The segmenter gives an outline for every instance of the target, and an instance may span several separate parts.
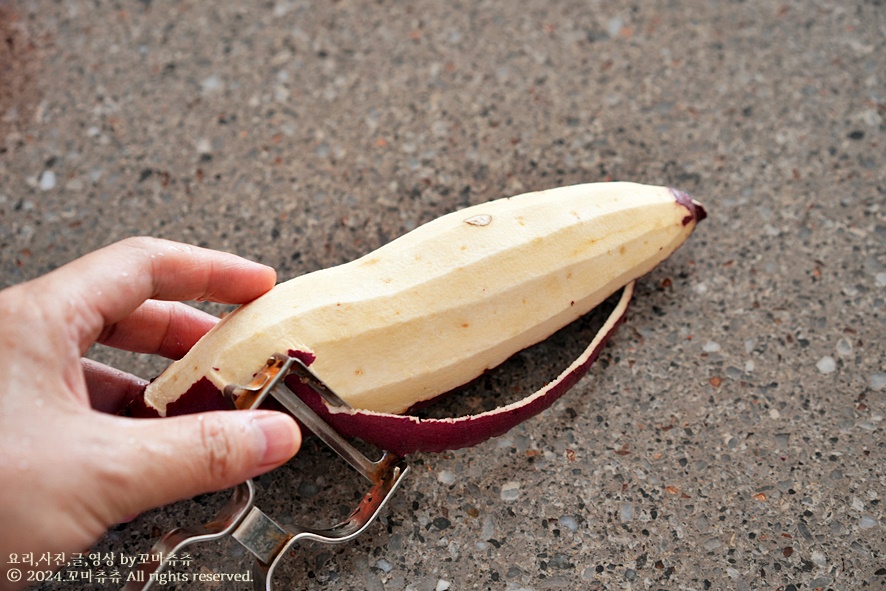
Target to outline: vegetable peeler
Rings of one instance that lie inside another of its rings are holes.
[[[145,591],[151,588],[171,558],[190,544],[217,540],[229,535],[256,557],[253,569],[254,591],[273,591],[273,573],[288,549],[298,541],[309,540],[327,544],[348,542],[366,530],[389,500],[409,469],[405,460],[384,450],[380,459],[372,461],[335,431],[281,381],[291,374],[309,386],[333,406],[346,408],[347,404],[330,389],[298,358],[278,353],[272,356],[248,385],[229,385],[223,391],[233,410],[256,409],[269,395],[281,404],[303,425],[317,436],[371,483],[371,487],[351,514],[341,522],[328,528],[317,528],[294,525],[280,525],[255,505],[256,488],[251,479],[231,489],[231,498],[212,520],[202,525],[177,528],[164,535],[152,548],[149,560],[138,566],[139,575],[122,587],[122,591]]]

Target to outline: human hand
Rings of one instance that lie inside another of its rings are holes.
[[[80,357],[96,342],[132,351],[180,358],[217,320],[179,301],[191,299],[244,304],[270,289],[276,280],[273,269],[227,254],[151,238],[133,238],[103,248],[35,280],[0,291],[0,499],[0,558],[5,562],[11,553],[67,553],[85,551],[111,526],[145,510],[205,492],[229,487],[282,464],[295,454],[302,440],[295,421],[286,414],[268,411],[217,412],[162,419],[133,419],[112,415],[143,388],[145,381]],[[0,572],[0,589],[12,584]]]

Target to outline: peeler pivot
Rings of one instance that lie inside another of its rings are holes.
[[[371,460],[337,433],[305,403],[281,382],[285,377],[292,374],[311,387],[329,403],[339,407],[348,406],[297,358],[275,353],[247,386],[234,385],[226,387],[224,393],[234,409],[250,409],[258,406],[270,395],[370,482],[371,487],[351,514],[338,524],[325,528],[316,528],[293,525],[281,525],[255,506],[255,488],[251,480],[232,488],[232,497],[213,520],[203,525],[175,529],[164,536],[152,547],[151,556],[157,559],[140,566],[138,580],[127,583],[121,591],[147,591],[167,565],[167,559],[192,543],[212,541],[229,535],[257,558],[253,570],[254,590],[259,591],[273,591],[273,572],[289,548],[299,541],[309,540],[327,544],[348,542],[366,530],[386,504],[409,469],[404,460],[386,451],[376,462]]]

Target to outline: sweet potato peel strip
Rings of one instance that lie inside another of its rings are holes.
[[[421,419],[415,416],[389,414],[353,409],[340,409],[329,406],[316,392],[293,376],[286,380],[286,384],[340,434],[346,437],[358,437],[368,443],[402,456],[417,452],[439,452],[473,446],[493,437],[502,435],[512,428],[548,408],[583,377],[617,328],[624,320],[634,289],[634,281],[624,287],[618,303],[586,349],[557,378],[538,390],[516,402],[482,413],[454,418],[434,419]]]

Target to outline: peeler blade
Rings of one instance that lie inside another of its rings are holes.
[[[228,385],[223,392],[234,410],[257,408],[269,396],[273,397],[298,420],[370,482],[371,486],[352,513],[344,520],[330,527],[307,527],[296,525],[281,525],[254,505],[255,489],[251,480],[234,488],[231,500],[212,521],[204,525],[179,528],[170,532],[154,545],[151,553],[162,558],[143,566],[143,582],[137,585],[127,584],[122,591],[148,591],[167,564],[166,557],[193,543],[213,541],[229,535],[252,553],[256,560],[253,568],[254,588],[258,591],[273,591],[273,573],[289,549],[297,542],[305,540],[328,544],[348,542],[368,528],[388,502],[410,469],[402,458],[385,451],[378,460],[372,461],[339,434],[282,382],[289,375],[294,375],[307,384],[333,406],[347,407],[346,403],[338,396],[299,359],[279,353],[271,356],[265,365],[247,385]]]

